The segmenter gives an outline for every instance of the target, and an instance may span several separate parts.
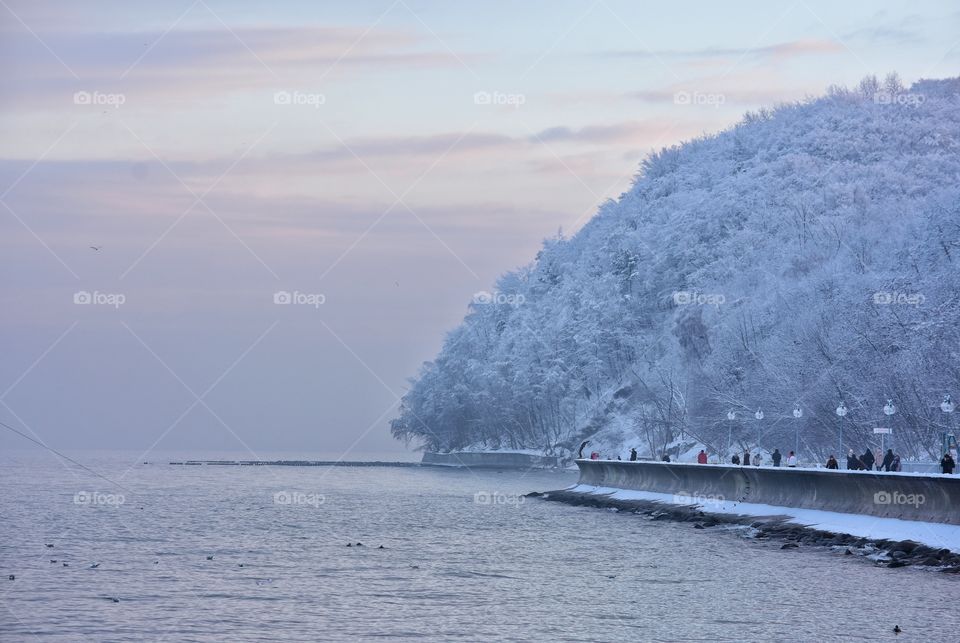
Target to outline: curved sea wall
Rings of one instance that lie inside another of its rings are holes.
[[[460,452],[444,453],[424,452],[421,463],[427,465],[473,467],[534,468],[553,468],[559,466],[559,458],[550,456],[542,456],[516,452]]]
[[[576,460],[580,471],[580,484],[675,495],[677,504],[697,504],[699,499],[770,505],[960,525],[960,477],[889,473],[761,467],[652,462],[633,462]]]

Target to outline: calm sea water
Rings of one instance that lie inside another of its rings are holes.
[[[960,641],[960,578],[917,569],[883,569],[824,550],[779,550],[779,543],[750,541],[731,531],[695,530],[689,525],[523,498],[525,492],[565,487],[576,481],[573,474],[385,468],[190,467],[158,463],[137,466],[121,479],[126,491],[42,455],[0,460],[0,637],[4,640],[122,641],[293,640],[327,641],[420,638],[435,640],[894,640],[893,625],[905,629],[896,641]],[[130,462],[116,457],[91,460],[96,470],[118,479]]]

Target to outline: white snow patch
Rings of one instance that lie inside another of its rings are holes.
[[[788,522],[833,533],[841,533],[864,538],[898,541],[909,540],[936,548],[943,548],[960,553],[960,526],[826,511],[709,499],[697,506],[706,513],[758,516],[784,516],[788,518]],[[659,502],[667,504],[684,504],[671,494],[578,484],[571,487],[567,491],[605,496],[617,500],[638,500]]]

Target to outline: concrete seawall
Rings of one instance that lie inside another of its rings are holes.
[[[691,503],[700,498],[867,515],[882,517],[960,525],[960,476],[932,476],[928,475],[779,468],[651,462],[630,462],[578,460],[581,484],[677,495],[677,503]]]
[[[559,466],[559,458],[555,457],[513,452],[464,452],[442,453],[424,452],[421,463],[427,465],[474,467],[529,468],[553,468]]]

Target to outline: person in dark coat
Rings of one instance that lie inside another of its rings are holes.
[[[875,457],[871,450],[868,448],[865,452],[860,458],[864,469],[868,471],[872,471],[875,461]]]
[[[944,474],[952,474],[955,467],[955,462],[950,453],[948,451],[943,457],[940,462],[940,465]]]
[[[891,471],[891,465],[894,459],[894,455],[892,449],[888,449],[884,457],[879,470]]]
[[[839,469],[838,462],[835,457],[831,453],[826,464],[826,468],[835,470]]]
[[[741,461],[739,455],[735,453],[734,453],[732,457],[731,461],[733,465],[740,465]]]
[[[782,455],[779,451],[779,449],[775,449],[775,450],[772,454],[773,467],[779,467],[782,459]]]
[[[847,470],[863,470],[863,465],[859,458],[855,454],[853,450],[851,449],[848,454],[847,463]]]
[[[750,455],[749,451],[745,451],[743,459],[743,465],[745,466],[749,466],[750,464]]]
[[[630,461],[632,462],[637,461],[637,452],[635,448],[631,448],[630,453]]]
[[[664,453],[661,459],[661,461],[669,463],[671,460],[668,454],[666,453]]]
[[[895,453],[891,466],[890,471],[898,472],[901,471],[901,459],[899,455]]]

